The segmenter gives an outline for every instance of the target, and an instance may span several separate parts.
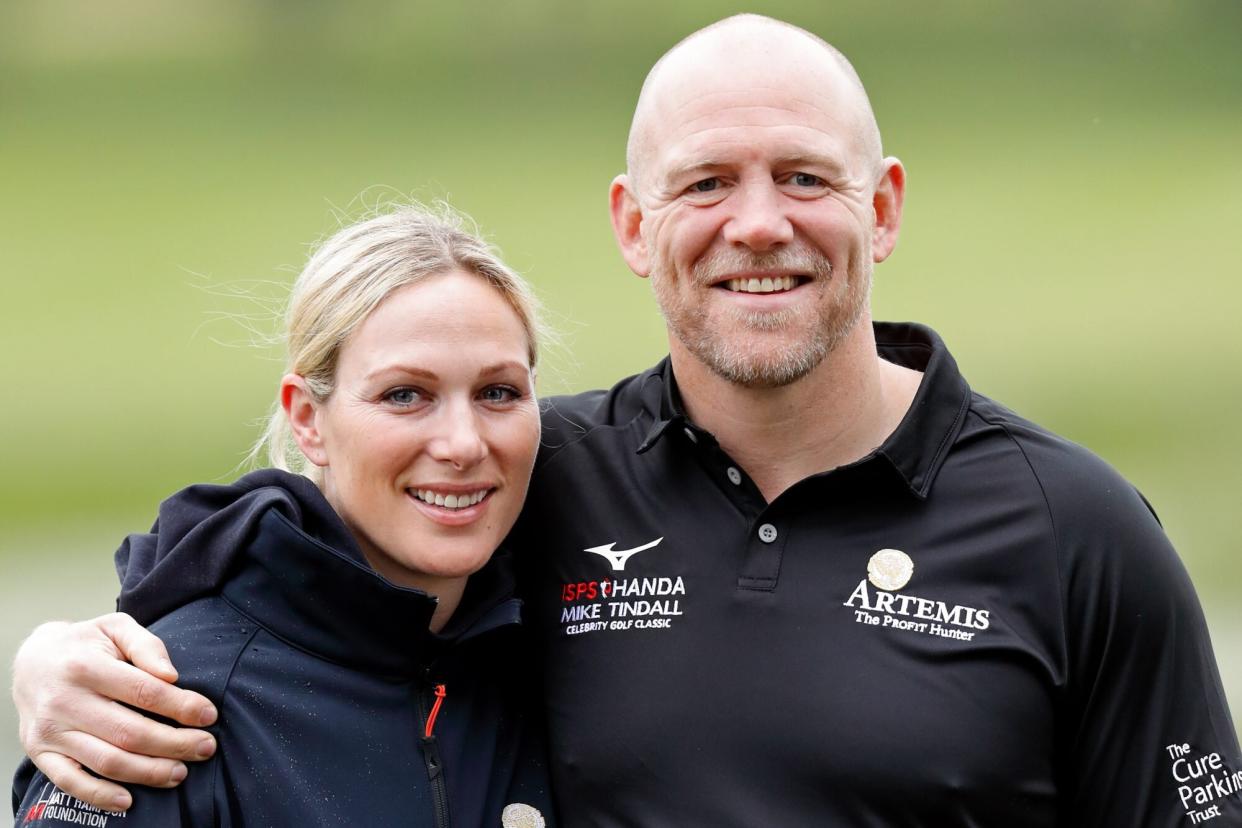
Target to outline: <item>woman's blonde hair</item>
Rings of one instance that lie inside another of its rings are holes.
[[[449,271],[464,271],[479,276],[498,291],[513,308],[526,332],[531,368],[537,363],[539,332],[537,302],[527,283],[501,260],[495,249],[481,239],[469,218],[442,203],[433,208],[412,203],[343,228],[318,246],[293,285],[285,317],[286,372],[302,376],[315,400],[324,401],[333,393],[340,349],[356,329],[393,291]],[[285,414],[278,401],[263,434],[249,455],[252,463],[266,451],[271,466],[318,479],[318,468],[308,461],[297,446]]]

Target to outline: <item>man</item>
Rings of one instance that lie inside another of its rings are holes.
[[[567,823],[588,825],[1159,825],[1242,822],[1242,761],[1194,591],[1146,502],[1101,461],[971,392],[936,334],[918,326],[870,324],[871,267],[892,253],[900,226],[905,177],[900,161],[885,157],[865,91],[846,59],[816,37],[779,21],[745,14],[696,32],[663,57],[643,84],[627,147],[627,172],[611,184],[611,219],[624,258],[637,274],[650,278],[670,333],[670,358],[609,390],[549,401],[543,448],[517,539],[527,554],[526,599],[545,646],[545,679],[558,799]],[[133,669],[82,654],[106,646],[149,668],[161,654],[141,634],[114,618],[93,625],[49,628],[27,645],[18,669],[57,680],[73,670],[42,665],[51,646],[69,646],[82,684],[195,725],[211,720],[200,699],[134,677]],[[115,791],[71,772],[69,753],[121,778],[165,784],[184,772],[165,761],[122,755],[80,731],[50,734],[49,719],[121,723],[127,749],[190,759],[201,733],[142,728],[109,709],[86,716],[35,717],[27,742],[56,775],[86,793]],[[64,709],[79,697],[53,693],[47,704]]]

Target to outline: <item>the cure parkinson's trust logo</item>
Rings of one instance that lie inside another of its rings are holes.
[[[977,633],[989,629],[991,611],[900,592],[913,579],[914,563],[908,553],[895,549],[881,549],[872,555],[867,565],[867,577],[860,580],[843,605],[854,610],[855,623],[970,642]]]

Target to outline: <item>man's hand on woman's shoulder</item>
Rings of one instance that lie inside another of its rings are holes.
[[[202,695],[173,686],[178,676],[161,641],[124,613],[113,613],[80,623],[52,622],[37,627],[18,650],[13,669],[13,698],[19,717],[19,736],[24,749],[43,773],[60,789],[100,809],[127,810],[133,801],[124,788],[88,773],[87,768],[108,779],[157,787],[174,787],[186,777],[185,761],[198,761],[213,755],[216,740],[204,730],[190,729],[210,725],[216,720],[216,708]],[[147,718],[124,705],[157,714],[188,726],[180,729]]]

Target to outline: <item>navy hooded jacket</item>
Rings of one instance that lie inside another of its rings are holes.
[[[436,602],[424,593],[391,584],[370,569],[346,527],[309,480],[274,470],[247,475],[230,486],[195,485],[164,501],[151,534],[130,536],[116,555],[123,587],[117,608],[129,612],[163,639],[185,686],[206,695],[220,710],[214,758],[191,767],[187,780],[175,790],[134,787],[134,805],[124,817],[99,811],[57,790],[28,760],[19,769],[13,790],[17,825],[33,828],[62,825],[189,826],[532,826],[553,823],[534,680],[507,557],[502,551],[469,580],[461,605],[440,635],[427,630]]]

